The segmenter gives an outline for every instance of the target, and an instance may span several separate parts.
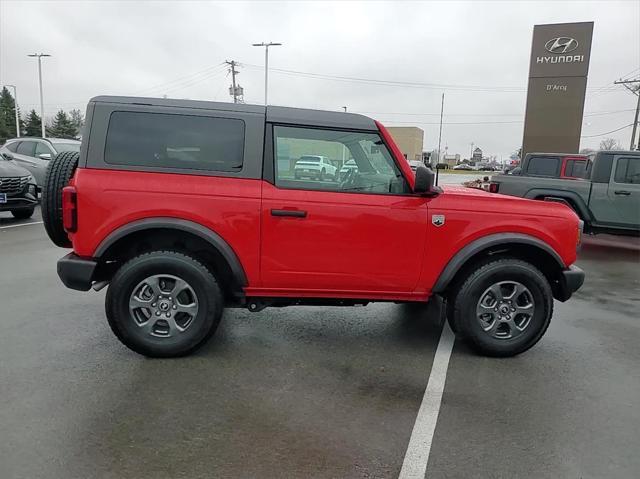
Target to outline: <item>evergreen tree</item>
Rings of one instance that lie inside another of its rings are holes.
[[[74,137],[76,132],[75,128],[66,112],[59,110],[54,119],[51,125],[48,129],[48,135],[54,137],[67,138]]]
[[[82,129],[84,125],[84,119],[83,115],[81,111],[77,109],[72,109],[69,114],[71,123],[74,129],[74,137],[79,137],[82,133]]]
[[[0,93],[0,143],[4,143],[7,138],[12,138],[16,136],[15,110],[16,106],[14,98],[6,87],[3,87]]]
[[[24,127],[24,136],[41,136],[41,119],[33,108],[29,113],[26,120]]]

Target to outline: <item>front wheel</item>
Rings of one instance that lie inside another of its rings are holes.
[[[539,341],[549,326],[553,308],[553,298],[550,286],[544,275],[531,264],[521,260],[506,258],[486,262],[470,272],[466,278],[462,278],[451,297],[452,306],[449,312],[449,320],[454,331],[480,353],[488,356],[507,357],[519,354],[529,349]]]
[[[212,273],[195,258],[172,251],[157,251],[143,254],[132,259],[123,265],[112,278],[106,297],[106,313],[110,327],[123,344],[135,352],[152,357],[175,357],[189,354],[205,343],[217,328],[222,314],[223,302],[221,291]]]

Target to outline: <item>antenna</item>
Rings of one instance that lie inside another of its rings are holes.
[[[436,173],[435,186],[439,185],[438,184],[439,174],[439,170],[438,166],[440,162],[440,153],[441,145],[442,131],[443,117],[444,101],[445,95],[443,92],[442,94],[441,110],[440,121],[439,135],[438,150],[438,156],[436,166]]]

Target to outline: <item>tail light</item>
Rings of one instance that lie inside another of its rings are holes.
[[[63,226],[66,232],[72,233],[77,230],[77,192],[75,186],[65,186],[62,191],[62,206]]]
[[[582,238],[584,231],[584,221],[580,220],[579,221],[577,230],[577,244],[576,246],[579,250],[582,244]]]
[[[497,183],[490,183],[489,188],[489,192],[494,193],[498,193],[499,189],[499,184]]]

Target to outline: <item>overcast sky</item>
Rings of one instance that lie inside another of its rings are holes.
[[[441,93],[446,92],[442,147],[467,157],[472,142],[487,154],[507,158],[521,144],[532,30],[534,24],[585,21],[595,21],[583,136],[597,135],[632,123],[636,98],[621,86],[611,86],[618,77],[640,77],[640,0],[587,2],[569,1],[520,2],[516,1],[432,2],[135,2],[41,2],[0,0],[0,83],[16,84],[22,112],[38,107],[37,61],[26,54],[43,51],[53,56],[43,59],[45,115],[52,115],[59,109],[85,108],[88,99],[100,93],[231,101],[225,59],[241,62],[239,78],[247,103],[263,103],[264,50],[250,45],[264,40],[284,43],[270,50],[269,104],[336,110],[346,105],[349,111],[365,113],[390,125],[417,126],[425,130],[425,150],[437,148]],[[290,71],[337,77],[423,83],[414,87],[304,75]],[[631,128],[608,134],[628,147]],[[581,147],[596,147],[602,137],[582,138]]]

